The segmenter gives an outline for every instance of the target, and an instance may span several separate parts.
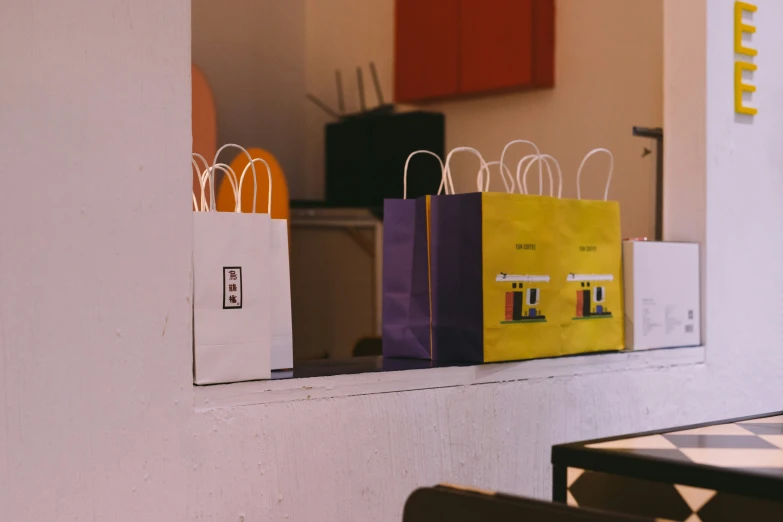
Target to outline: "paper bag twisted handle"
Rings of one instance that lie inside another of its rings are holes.
[[[238,202],[237,200],[236,212],[241,212],[241,202],[242,186],[245,175],[253,162],[262,162],[266,167],[268,178],[268,184],[269,188],[268,193],[268,208],[267,212],[271,218],[271,214],[273,180],[270,166],[263,158],[255,158],[244,169],[241,175],[239,185],[239,189],[240,197]],[[254,191],[252,212],[256,214],[257,186],[257,180],[254,172],[253,171],[254,183]]]
[[[535,149],[537,157],[541,155],[539,148],[532,141],[519,139],[521,140],[513,140],[507,143],[503,149],[500,159],[501,164],[505,166],[504,160],[505,154],[510,146],[517,144],[527,144],[531,146]],[[543,182],[543,168],[539,162],[539,184],[541,185]],[[513,193],[515,188],[513,178],[512,179],[510,190],[507,186],[507,191]]]
[[[408,167],[412,157],[418,154],[428,154],[436,158],[441,168],[441,183],[438,190],[437,195],[440,195],[444,188],[446,181],[445,171],[443,162],[437,154],[427,150],[418,150],[413,152],[407,157],[404,168],[403,181],[403,199],[407,199],[407,177]],[[451,189],[453,195],[454,190],[452,185]],[[448,195],[448,188],[446,188],[446,192]]]
[[[543,161],[547,170],[550,186],[550,197],[553,197],[554,187],[552,169],[550,162],[553,162],[557,170],[559,183],[557,197],[562,198],[562,172],[559,163],[554,157],[548,154],[543,154],[539,156],[529,155],[524,157],[519,163],[517,167],[517,179],[519,183],[520,170],[525,161],[532,160],[525,169],[520,186],[520,189],[523,194],[528,194],[527,183],[527,176],[530,169],[534,163]],[[543,185],[539,185],[539,195],[543,195]]]
[[[220,153],[224,150],[228,148],[235,148],[240,150],[246,156],[252,167],[253,175],[255,179],[256,175],[255,166],[253,163],[253,158],[245,148],[236,144],[230,143],[224,145],[218,149],[213,160],[213,164],[217,164]],[[212,199],[211,204],[212,210],[215,210],[214,183],[214,178],[211,183],[211,193]],[[241,199],[239,195],[235,193],[235,202]]]
[[[453,194],[454,190],[453,181],[449,165],[452,157],[454,153],[462,151],[471,152],[479,158],[480,164],[480,168],[478,178],[478,189],[480,193],[482,190],[481,184],[483,179],[483,171],[488,169],[487,165],[479,151],[477,149],[470,147],[457,147],[452,149],[447,156],[444,169],[445,169],[445,174]]]
[[[596,148],[588,153],[581,162],[577,175],[577,199],[581,199],[581,174],[584,166],[590,157],[598,153],[603,152],[609,155],[610,161],[608,174],[604,196],[604,201],[607,201],[608,197],[609,189],[612,178],[614,163],[614,157],[610,150],[603,148]]]
[[[507,192],[513,193],[515,186],[512,175],[508,167],[504,165],[499,161],[494,161],[486,163],[487,178],[483,192],[488,192],[490,185],[490,179],[491,175],[489,167],[495,165],[501,165],[501,178],[503,179]],[[506,182],[506,178],[506,176],[511,180],[510,184]],[[483,177],[481,170],[478,176]],[[479,185],[481,182],[479,180]]]

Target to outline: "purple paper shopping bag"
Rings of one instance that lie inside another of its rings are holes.
[[[383,265],[382,326],[383,356],[423,359],[431,359],[430,304],[428,241],[428,196],[407,200],[405,192],[403,200],[384,200]],[[443,177],[443,164],[438,156],[428,151],[418,151],[411,154],[406,161],[404,172],[404,192],[407,191],[407,169],[412,156],[421,153],[429,154],[437,158]],[[443,189],[443,181],[439,193]]]
[[[481,265],[482,254],[481,235],[481,193],[460,195],[432,196],[430,203],[429,221],[430,257],[430,286],[432,321],[431,332],[433,360],[470,362],[480,361],[483,326],[481,322],[482,281],[464,277],[471,268]],[[478,186],[481,191],[482,171],[490,172],[479,151],[469,147],[457,147],[448,154],[444,169],[444,177],[453,188],[449,166],[452,155],[460,151],[470,152],[479,157],[480,165]],[[449,262],[442,262],[444,254],[449,256]]]
[[[431,206],[431,249],[432,255],[431,272],[433,323],[432,333],[433,341],[433,361],[483,362],[483,347],[482,284],[480,274],[482,259],[481,214],[482,193],[432,197]]]

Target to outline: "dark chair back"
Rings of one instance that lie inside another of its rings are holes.
[[[413,492],[406,502],[402,522],[594,522],[653,522],[653,520],[586,509],[502,494],[464,489],[451,486],[438,486],[431,488],[422,488]]]
[[[358,340],[353,349],[352,353],[353,357],[370,356],[378,356],[382,355],[382,342],[381,338],[370,337]]]

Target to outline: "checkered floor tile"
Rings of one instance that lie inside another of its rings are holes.
[[[622,439],[592,444],[585,446],[591,448],[624,452],[680,461],[685,460],[695,463],[783,476],[783,415],[747,421],[672,432],[656,435]]]
[[[567,503],[572,506],[588,507],[676,522],[733,522],[749,520],[768,521],[780,521],[783,505],[771,501],[729,494],[713,490],[662,482],[656,482],[623,476],[572,468],[567,469]]]

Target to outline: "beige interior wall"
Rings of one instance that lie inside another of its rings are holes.
[[[343,229],[294,227],[291,236],[291,263],[292,307],[295,342],[295,355],[297,359],[342,358],[351,356],[356,342],[363,337],[374,337],[375,331],[372,282],[374,275],[372,257]],[[372,246],[372,232],[358,229],[362,243]]]
[[[306,90],[317,96],[336,110],[338,106],[335,70],[341,70],[346,112],[357,112],[360,108],[356,67],[363,67],[365,96],[368,106],[375,106],[377,101],[370,74],[369,61],[375,62],[386,102],[392,99],[393,89],[394,0],[305,0],[306,32]],[[305,128],[307,184],[307,198],[322,198],[324,194],[324,124],[334,120],[315,106],[310,104],[305,111]]]
[[[305,58],[305,0],[192,0],[192,59],[203,71],[215,95],[218,131],[218,144],[235,143],[248,147],[260,147],[274,153],[283,169],[293,198],[300,196],[305,182],[304,153],[305,78],[303,65]],[[234,158],[227,154],[226,163]]]
[[[615,174],[609,197],[621,201],[624,236],[651,236],[654,231],[654,197],[655,153],[641,158],[644,147],[654,148],[654,142],[631,136],[632,125],[662,126],[662,75],[663,35],[662,0],[558,0],[557,5],[556,32],[556,87],[551,90],[506,94],[432,104],[427,107],[446,114],[447,147],[470,146],[478,148],[487,160],[497,160],[506,141],[519,138],[530,139],[559,160],[564,171],[564,196],[575,196],[576,171],[584,154],[596,147],[609,147],[615,154]],[[355,66],[375,60],[385,95],[391,97],[393,84],[394,0],[306,0],[306,88],[336,106],[334,68],[341,67],[346,81],[346,97],[350,109],[356,109]],[[323,188],[323,124],[330,119],[313,106],[306,109],[307,193],[312,197],[321,196]],[[585,192],[590,197],[598,197],[603,191],[605,159],[586,169]],[[464,190],[474,190],[475,159],[457,158],[455,183]],[[518,159],[523,152],[520,148],[513,156]],[[371,91],[367,99],[375,101]]]

